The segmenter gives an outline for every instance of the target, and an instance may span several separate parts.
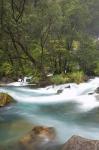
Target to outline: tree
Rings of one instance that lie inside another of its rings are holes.
[[[97,66],[95,56],[98,56],[99,51],[94,42],[98,32],[98,23],[99,17],[98,8],[99,4],[98,0],[87,1],[83,0],[34,0],[10,0],[12,1],[6,0],[1,0],[0,3],[0,51],[1,57],[0,63],[2,67],[6,63],[8,63],[8,66],[11,66],[11,74],[18,74],[16,75],[24,74],[22,75],[29,74],[35,74],[37,71],[44,79],[49,71],[60,74],[67,70],[67,72],[71,72],[79,65],[80,69],[82,69],[85,73],[90,74],[94,73],[94,68]],[[92,63],[90,63],[90,58]]]

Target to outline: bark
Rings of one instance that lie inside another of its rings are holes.
[[[19,7],[18,4],[15,3],[15,0],[11,0],[11,1],[12,15],[14,20],[17,22],[19,21],[23,14],[25,8],[25,4],[26,0],[20,0],[19,3]],[[16,16],[16,10],[18,14]]]
[[[3,0],[1,0],[1,4],[0,9],[1,7],[0,11],[0,13],[1,11],[0,16],[1,28],[3,27],[3,22],[4,10],[4,4]]]
[[[14,36],[10,28],[8,27],[7,26],[8,32],[9,34],[11,39],[16,52],[17,57],[19,57],[20,58],[20,54],[17,47]],[[21,61],[21,59],[19,59],[18,60],[19,65],[21,68],[24,75],[24,70],[23,65]]]

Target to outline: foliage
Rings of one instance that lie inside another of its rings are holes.
[[[10,77],[12,73],[13,75],[13,69],[11,65],[8,63],[7,62],[3,63],[3,65],[1,66],[1,70],[0,71],[4,72],[4,76],[9,76],[10,74]]]
[[[84,82],[85,78],[85,76],[83,72],[81,71],[75,71],[77,72],[73,72],[66,74],[54,75],[51,79],[52,83],[57,84],[71,83],[72,82],[79,83]]]
[[[42,78],[45,78],[48,73],[53,73],[56,75],[52,78],[53,82],[60,83],[68,82],[70,77],[72,81],[76,80],[76,75],[77,73],[78,82],[82,81],[83,74],[92,75],[98,75],[99,61],[99,43],[97,37],[99,34],[99,30],[98,26],[99,22],[99,15],[98,11],[99,7],[99,0],[93,0],[89,1],[81,0],[32,0],[34,1],[28,0],[29,1],[23,0],[24,1],[18,0],[12,1],[6,0],[1,0],[0,3],[0,64],[0,77],[5,76],[17,77],[21,75],[25,76],[30,75],[34,76],[34,83],[35,81],[39,82]],[[68,77],[62,74],[66,72],[70,76]],[[78,71],[81,70],[81,72]]]
[[[94,72],[96,76],[99,76],[99,62],[96,62],[96,68],[94,68]]]
[[[69,80],[71,82],[79,83],[84,82],[85,78],[85,76],[83,72],[81,71],[75,71],[77,72],[73,72],[68,74]]]
[[[57,84],[55,85],[67,83],[70,81],[69,77],[63,74],[59,74],[61,75],[54,75],[51,79],[52,83]]]

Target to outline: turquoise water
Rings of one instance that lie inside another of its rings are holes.
[[[82,105],[78,103],[77,102],[72,100],[73,101],[67,101],[60,103],[45,104],[39,103],[38,104],[25,102],[20,102],[18,101],[15,105],[15,103],[8,106],[0,109],[0,145],[8,145],[9,143],[13,143],[17,141],[26,133],[31,130],[33,125],[40,125],[54,127],[56,131],[57,135],[57,140],[61,143],[63,143],[73,135],[75,134],[89,138],[99,139],[99,108],[97,107],[94,108],[86,111],[82,111],[80,106]],[[18,95],[24,98],[29,96],[32,97],[32,96],[40,98],[46,95],[46,93],[45,94],[39,93],[39,94],[34,92],[30,89],[23,89],[23,93],[21,88],[12,88],[8,87],[10,88],[3,88],[0,90],[4,90],[8,93],[14,92],[14,95]],[[51,95],[53,96],[53,94],[47,94],[48,98]]]

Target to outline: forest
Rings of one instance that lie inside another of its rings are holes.
[[[38,81],[46,78],[49,73],[53,74],[52,81],[58,83],[62,83],[72,81],[81,81],[85,75],[90,76],[99,76],[99,14],[99,0],[0,0],[0,80],[4,77],[11,78],[15,80],[20,76],[29,76],[33,75],[33,81],[38,82]]]

